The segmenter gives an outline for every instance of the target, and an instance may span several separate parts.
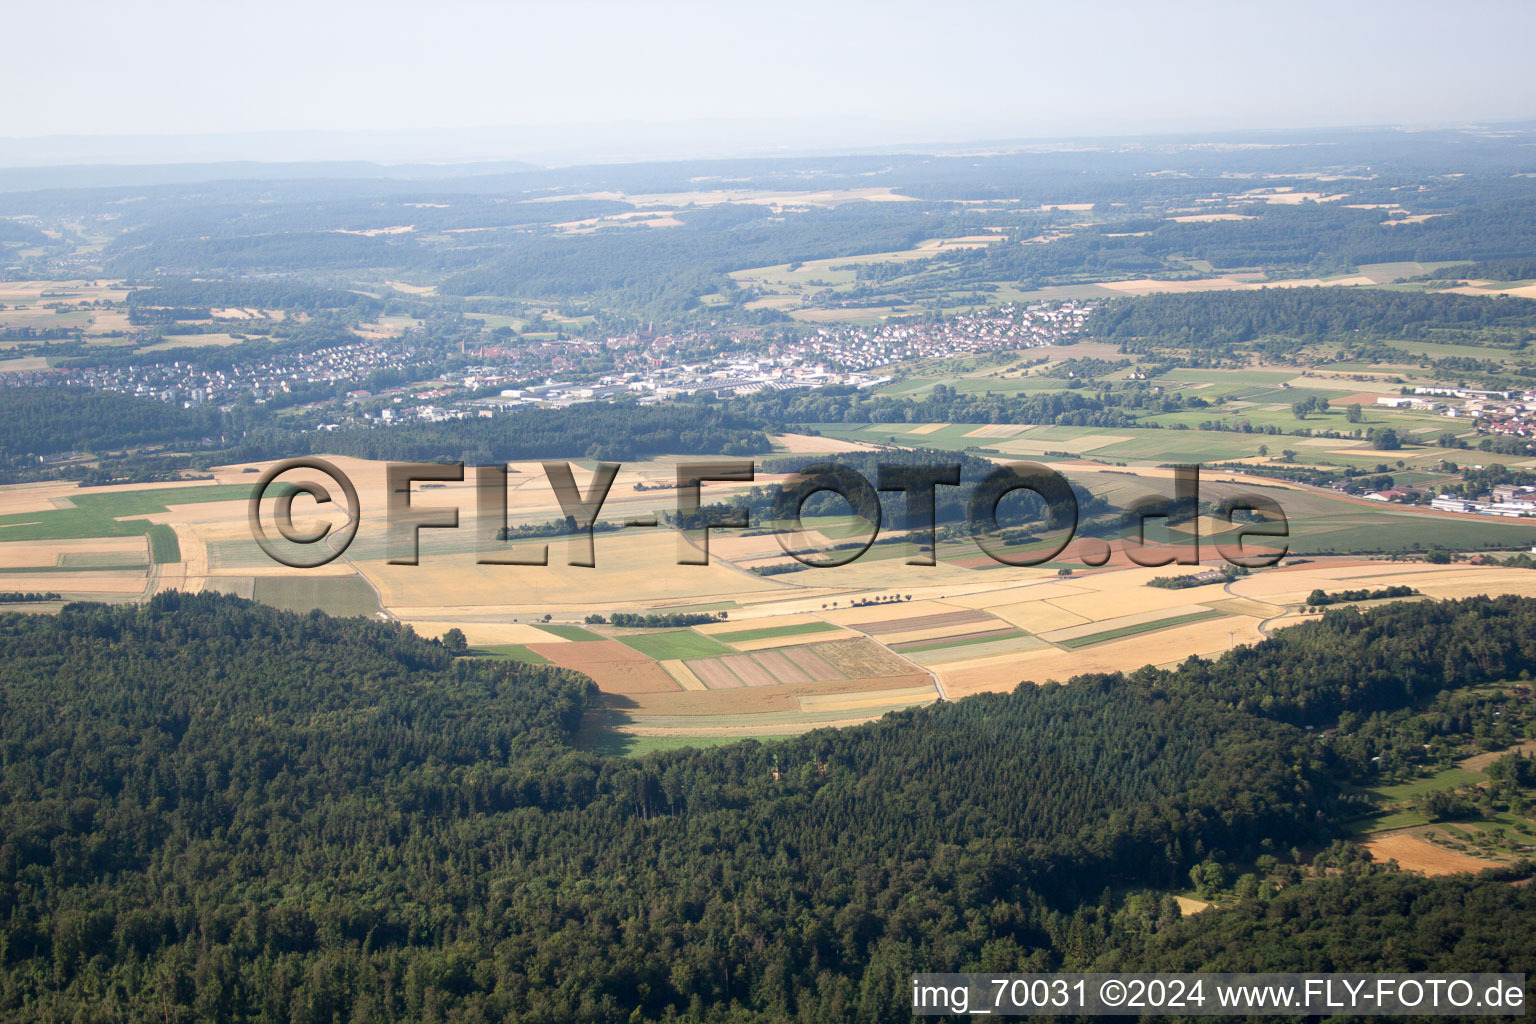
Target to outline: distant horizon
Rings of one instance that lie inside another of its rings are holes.
[[[554,164],[952,144],[966,141],[1117,137],[1341,126],[1500,123],[1536,117],[1536,77],[1528,74],[1528,41],[1536,32],[1536,6],[1514,0],[1473,0],[1451,17],[1429,0],[1366,4],[1297,0],[1282,11],[1202,0],[1156,4],[1102,0],[1073,5],[967,0],[938,9],[914,0],[786,0],[769,10],[677,0],[643,4],[582,0],[561,4],[444,0],[428,9],[410,0],[273,0],[258,11],[175,0],[136,5],[84,0],[71,6],[21,5],[6,22],[18,45],[0,68],[0,91],[19,98],[0,121],[0,163],[149,162],[240,159],[531,160]],[[28,156],[5,156],[29,139]]]
[[[492,125],[482,127],[383,131],[331,131],[317,130],[167,133],[54,134],[35,136],[0,136],[0,169],[140,168],[236,165],[366,165],[382,169],[504,167],[519,165],[544,170],[581,166],[720,160],[815,158],[917,154],[957,156],[1056,151],[1079,143],[1184,145],[1261,137],[1294,138],[1329,134],[1536,130],[1536,117],[1520,119],[1466,118],[1450,121],[1308,124],[1259,128],[1219,126],[1162,131],[1024,135],[898,135],[894,129],[882,140],[869,131],[833,138],[832,133],[773,140],[738,120],[736,136],[691,148],[687,140],[713,121],[686,121],[651,124]],[[762,121],[759,128],[782,122]]]

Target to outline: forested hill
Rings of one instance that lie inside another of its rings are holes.
[[[1147,915],[1122,912],[1106,924],[1122,938],[1093,964],[1096,971],[1356,972],[1536,972],[1536,943],[1531,942],[1536,910],[1536,887],[1460,877],[1430,880],[1410,874],[1370,872],[1357,863],[1345,865],[1339,875],[1286,889],[1269,902],[1250,901],[1224,912],[1201,914],[1163,929],[1148,927]]]
[[[1508,598],[1400,605],[1362,616],[1337,613],[1217,662],[1037,686],[896,714],[866,726],[629,760],[580,752],[572,737],[591,692],[584,680],[553,669],[459,658],[397,625],[282,613],[225,596],[165,594],[141,608],[70,604],[58,617],[0,616],[0,1019],[607,1021],[905,1020],[907,971],[1079,967],[1168,930],[1173,920],[1156,898],[1119,907],[1105,891],[1173,884],[1194,865],[1327,840],[1349,801],[1328,745],[1276,716],[1386,703],[1398,692],[1360,646],[1392,643],[1392,667],[1426,690],[1488,678],[1527,657],[1536,601]],[[1298,674],[1272,708],[1263,701],[1278,662],[1305,654],[1339,663],[1314,694]],[[1434,676],[1465,658],[1470,633],[1486,637],[1467,670]],[[1154,954],[1171,961],[1188,932],[1176,932]],[[1488,900],[1500,908],[1522,897],[1504,884]]]
[[[77,450],[106,455],[141,446],[174,445],[198,454],[161,459],[163,476],[175,469],[326,453],[395,461],[461,460],[473,465],[531,459],[588,458],[621,461],[668,454],[742,457],[767,453],[771,448],[761,419],[718,404],[682,402],[659,406],[599,402],[566,408],[524,408],[501,412],[493,419],[480,418],[442,423],[415,423],[386,428],[357,427],[335,431],[301,430],[243,403],[225,412],[208,406],[187,408],[149,398],[65,388],[33,389],[17,388],[4,391],[7,416],[0,419],[0,483],[59,474],[60,469],[38,463],[38,456]],[[83,476],[87,470],[76,466],[63,471]]]
[[[1228,352],[1233,346],[1281,338],[1297,345],[1327,342],[1402,340],[1516,345],[1536,339],[1536,301],[1517,297],[1405,292],[1349,287],[1274,288],[1159,294],[1122,299],[1106,304],[1089,323],[1092,337],[1120,344],[1126,352],[1155,352],[1169,347],[1205,355]]]
[[[384,429],[363,427],[332,432],[253,431],[230,455],[237,461],[288,457],[305,452],[330,453],[390,461],[460,460],[472,465],[524,460],[583,457],[619,461],[663,454],[745,456],[766,453],[772,448],[758,421],[716,405],[683,403],[648,405],[597,402],[561,408],[518,408],[499,413],[493,418],[479,418],[443,423],[417,423]]]
[[[0,458],[24,466],[35,463],[37,456],[77,450],[119,450],[123,448],[205,438],[218,439],[227,419],[214,408],[185,409],[176,405],[109,392],[48,390],[16,388],[4,391],[5,414],[0,417]]]

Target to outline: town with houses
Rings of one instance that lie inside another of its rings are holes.
[[[382,428],[409,423],[496,417],[497,413],[528,406],[565,407],[585,402],[627,400],[649,405],[705,393],[721,399],[767,391],[839,386],[866,389],[889,383],[889,369],[914,362],[1035,348],[1066,342],[1081,332],[1095,305],[1071,300],[985,310],[932,321],[896,321],[874,326],[821,326],[795,336],[769,336],[760,330],[740,329],[723,338],[702,330],[674,333],[646,330],[609,338],[503,339],[459,344],[460,357],[449,365],[427,344],[426,329],[417,325],[394,337],[346,335],[334,345],[300,353],[276,353],[265,358],[204,365],[193,359],[88,367],[60,367],[0,373],[0,387],[68,387],[110,391],[190,406],[230,407],[241,402],[327,412],[312,429],[328,431],[342,427],[334,415]],[[1439,415],[1473,425],[1479,434],[1536,438],[1536,391],[1420,386],[1376,399],[1379,407]],[[1360,494],[1368,500],[1422,504],[1443,512],[1506,517],[1536,517],[1536,488],[1502,484],[1483,495],[1435,494],[1412,487],[1392,487]],[[45,461],[67,460],[68,454],[48,456]]]
[[[379,425],[493,416],[499,411],[526,405],[560,406],[628,397],[643,404],[703,393],[725,398],[762,391],[839,385],[870,389],[891,380],[875,370],[901,362],[1043,346],[1064,341],[1079,332],[1094,307],[1089,303],[1070,302],[1002,308],[925,323],[889,323],[874,327],[822,327],[800,337],[770,338],[745,330],[723,340],[698,333],[678,335],[648,331],[596,340],[577,338],[518,345],[491,344],[464,349],[474,363],[450,370],[435,365],[416,327],[397,338],[356,338],[302,354],[289,353],[213,368],[187,358],[160,363],[44,369],[0,375],[0,384],[12,386],[60,386],[112,391],[187,405],[230,405],[243,400],[287,406],[332,398],[340,387],[349,401],[361,404],[360,418]],[[337,423],[318,423],[317,429],[336,429]],[[596,364],[606,372],[583,371]]]

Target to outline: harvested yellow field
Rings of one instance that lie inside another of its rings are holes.
[[[1453,599],[1504,594],[1515,594],[1521,596],[1536,596],[1536,580],[1519,579],[1506,581],[1467,579],[1423,582],[1415,585],[1425,596],[1440,599]],[[1522,570],[1511,570],[1518,573]]]
[[[1122,628],[1154,622],[1168,618],[1190,614],[1196,614],[1211,610],[1205,606],[1186,604],[1176,606],[1151,609],[1130,614],[1097,620],[1040,634],[1041,638],[1053,643],[1076,639]],[[1170,593],[1188,593],[1172,591]]]
[[[681,659],[670,659],[657,662],[661,667],[686,690],[701,691],[708,689],[705,685]]]
[[[74,507],[71,498],[98,493],[181,488],[195,486],[212,485],[215,481],[171,481],[169,482],[119,485],[109,488],[82,488],[72,482],[48,482],[12,485],[0,487],[0,517]]]
[[[1457,762],[1458,767],[1471,771],[1483,772],[1496,761],[1512,753],[1518,753],[1527,757],[1536,756],[1536,740],[1529,740],[1500,750],[1485,752],[1462,759]]]
[[[860,635],[842,628],[808,633],[741,641],[730,641],[731,646],[742,652],[751,652],[769,650],[785,647],[852,639]]]
[[[564,643],[569,641],[525,623],[499,622],[488,622],[460,619],[418,618],[401,619],[415,629],[417,633],[429,637],[439,637],[449,629],[458,628],[464,633],[468,643],[474,646],[486,646]]]
[[[474,551],[430,553],[424,542],[418,565],[392,565],[385,559],[356,562],[357,566],[379,590],[386,609],[399,605],[456,607],[470,605],[498,605],[533,612],[555,612],[565,616],[653,603],[676,602],[681,595],[703,602],[766,589],[762,581],[717,563],[704,566],[677,566],[678,550],[671,537],[638,533],[598,534],[594,548],[596,567],[568,566],[564,541],[550,543],[548,566],[479,565]]]
[[[1078,584],[1062,582],[1053,570],[1022,568],[1005,570],[989,570],[984,577],[991,580],[990,584],[978,584],[967,589],[946,587],[942,597],[958,606],[979,609],[990,609],[995,606],[1043,600],[1093,592]]]
[[[1071,449],[1078,453],[1085,453],[1135,439],[1129,435],[1089,435],[1070,441],[1048,439],[1036,440],[1027,437],[1001,441],[996,447],[1000,452],[1011,455],[1042,456],[1049,452],[1058,452],[1065,449]],[[1077,471],[1074,463],[1072,470]]]
[[[1377,863],[1395,860],[1401,868],[1430,876],[1439,876],[1460,873],[1476,873],[1497,866],[1496,862],[1483,860],[1437,845],[1406,831],[1386,834],[1369,839],[1363,845]]]
[[[1203,606],[1215,610],[1223,611],[1235,615],[1245,615],[1260,618],[1266,618],[1276,614],[1282,610],[1277,606],[1269,603],[1237,598],[1202,602]]]
[[[890,645],[916,641],[935,640],[958,636],[963,636],[993,629],[1001,629],[1010,624],[999,620],[988,619],[979,621],[959,622],[922,627],[904,631],[878,634],[878,638],[881,643]]]
[[[876,702],[895,702],[910,698],[931,698],[937,695],[931,683],[926,685],[878,690],[860,690],[857,694],[843,693],[803,694],[798,697],[801,709],[806,711],[821,710],[849,703],[854,700]]]
[[[182,348],[205,347],[225,347],[241,343],[245,339],[226,333],[207,333],[191,335],[165,335],[163,341],[140,348],[138,352],[149,353]]]
[[[1010,438],[1031,429],[1031,425],[1000,424],[994,424],[977,428],[963,435],[968,438]]]
[[[911,197],[899,194],[888,186],[871,186],[859,188],[831,189],[811,191],[790,191],[751,189],[714,189],[667,193],[628,194],[618,191],[599,191],[540,197],[531,202],[553,202],[587,199],[604,199],[624,201],[640,207],[651,206],[681,207],[689,205],[710,206],[726,203],[752,203],[773,206],[823,206],[858,200],[874,202],[900,202],[913,201]]]
[[[801,697],[799,701],[801,710],[807,712],[854,711],[880,708],[906,707],[931,703],[937,700],[939,693],[930,685],[925,687],[916,687],[879,691],[867,691],[856,695],[832,695]]]
[[[71,540],[40,540],[0,543],[0,567],[11,568],[50,567],[71,564],[79,568],[87,568],[90,562],[101,564],[130,564],[141,561],[148,564],[148,546],[146,536]],[[0,589],[16,589],[1,584]]]
[[[383,235],[393,235],[413,232],[413,225],[395,225],[381,228],[355,229],[335,229],[335,233],[368,237],[375,237]]]
[[[763,615],[745,619],[738,612],[733,612],[731,618],[727,621],[705,624],[694,627],[696,631],[708,635],[745,631],[749,629],[760,629],[799,626],[816,623],[823,620],[809,613],[795,614]]]
[[[590,234],[605,225],[621,225],[656,227],[682,227],[683,221],[665,212],[639,211],[632,211],[613,215],[558,223],[553,226],[569,234]]]
[[[1255,215],[1247,215],[1228,213],[1214,213],[1210,214],[1196,214],[1175,216],[1167,219],[1181,223],[1197,223],[1231,221],[1241,221],[1257,219]]]
[[[1083,583],[1102,581],[1093,593],[1052,599],[1056,606],[1095,621],[1099,621],[1145,612],[1179,608],[1189,605],[1197,595],[1189,590],[1171,590],[1146,586],[1144,581],[1158,575],[1158,571],[1139,568],[1084,578]],[[1210,588],[1212,598],[1225,597],[1220,586],[1214,584]]]
[[[12,373],[29,372],[47,369],[47,358],[42,356],[32,356],[0,360],[0,373]]]
[[[1083,673],[1129,671],[1147,664],[1161,665],[1179,661],[1191,655],[1213,655],[1226,651],[1231,644],[1255,643],[1261,638],[1255,618],[1235,616],[1208,620],[1114,640],[1073,651],[1048,649],[951,662],[934,666],[949,696],[956,697],[979,692],[1012,689],[1022,682],[1064,681]]]
[[[733,562],[751,563],[786,558],[786,552],[775,534],[760,534],[753,536],[744,536],[732,531],[712,531],[709,542],[711,559],[718,558]],[[829,548],[833,542],[818,530],[809,530],[803,535],[803,543],[818,549]]]
[[[841,452],[870,450],[874,445],[821,436],[798,434],[782,434],[771,437],[774,443],[783,447],[793,454],[829,454]]]
[[[948,423],[930,423],[914,427],[905,432],[911,435],[924,435],[932,433],[952,425]]]
[[[831,609],[824,616],[827,620],[841,625],[856,626],[926,615],[933,615],[962,610],[959,606],[946,604],[939,601],[923,601],[897,602],[852,608]]]
[[[188,580],[186,562],[178,562],[155,566],[149,575],[145,594],[156,594],[174,590],[188,592],[195,592],[201,589],[202,581],[193,582]]]
[[[839,603],[838,614],[848,609],[849,599],[860,597],[880,597],[897,593],[914,595],[914,604],[920,590],[936,596],[962,590],[975,582],[977,574],[974,570],[941,560],[937,566],[918,568],[905,566],[905,558],[882,559],[863,558],[849,564],[835,568],[810,569],[768,579],[782,587],[825,587]]]
[[[1146,295],[1158,293],[1184,293],[1220,290],[1254,290],[1266,287],[1305,287],[1370,285],[1375,283],[1368,276],[1359,275],[1330,279],[1311,278],[1266,282],[1244,279],[1243,275],[1225,275],[1215,277],[1178,281],[1143,279],[1096,282],[1097,286],[1116,292],[1129,295]]]
[[[144,572],[58,572],[33,574],[19,573],[5,575],[4,584],[5,590],[20,592],[57,592],[62,594],[109,598],[116,597],[135,597],[145,593],[150,577]]]
[[[92,281],[80,280],[10,281],[0,282],[0,301],[10,305],[22,304],[29,305],[43,302],[76,305],[101,300],[117,303],[124,302],[128,293],[120,281],[98,279]]]
[[[1424,563],[1358,563],[1352,564],[1303,568],[1257,573],[1240,579],[1230,586],[1236,596],[1284,604],[1301,604],[1314,588],[1330,592],[1355,589],[1375,589],[1400,585],[1410,586],[1431,597],[1451,598],[1508,593],[1536,597],[1536,573],[1521,569],[1456,565],[1435,566]]]
[[[1063,609],[1048,601],[1037,600],[989,607],[988,611],[1014,625],[1033,633],[1039,634],[1069,627],[1091,621],[1084,616]]]

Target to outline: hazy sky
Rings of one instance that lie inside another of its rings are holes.
[[[599,125],[628,138],[638,125],[686,125],[667,134],[694,139],[702,152],[739,136],[764,148],[1010,137],[1536,118],[1536,75],[1530,70],[1536,3],[1501,3],[1001,3],[929,2],[612,3],[348,2],[11,1],[5,18],[9,44],[0,67],[0,136],[286,132],[405,132],[490,126],[547,126],[527,134],[531,148],[555,126]],[[480,157],[520,156],[504,134]]]

